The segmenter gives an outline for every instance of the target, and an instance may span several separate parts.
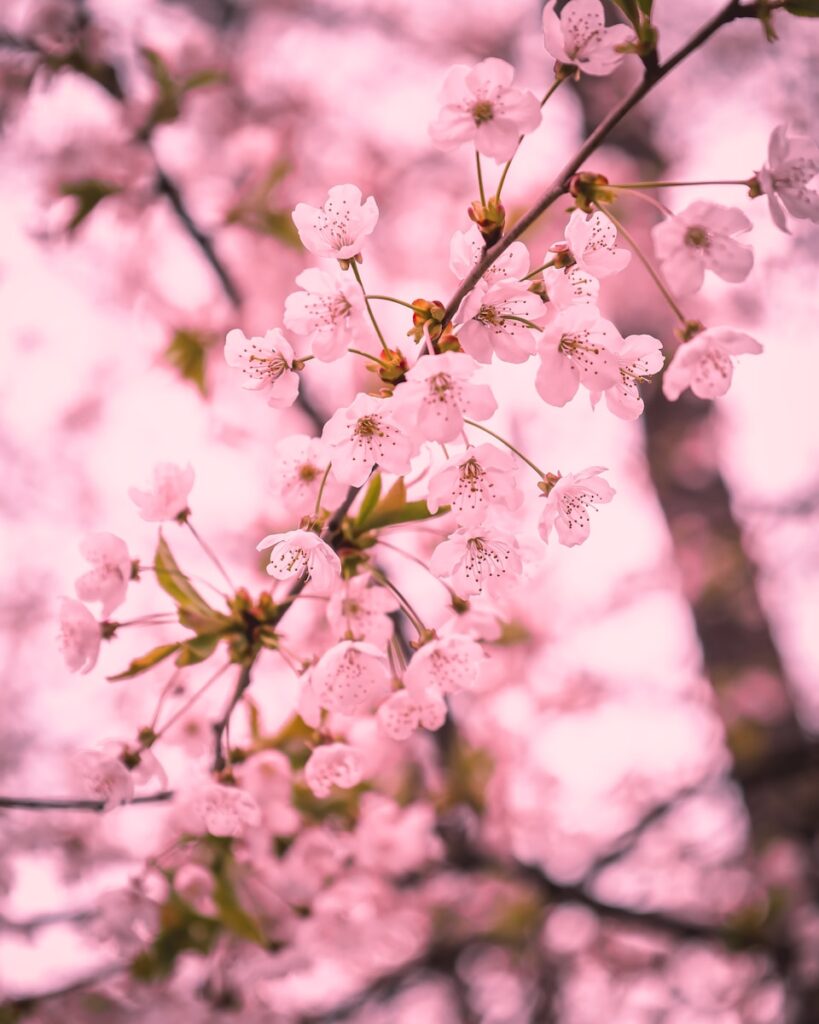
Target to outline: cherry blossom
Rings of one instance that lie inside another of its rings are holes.
[[[248,339],[240,329],[233,329],[226,335],[225,358],[228,365],[242,372],[241,386],[252,391],[269,389],[268,404],[276,408],[286,408],[291,406],[297,398],[299,385],[298,374],[293,370],[294,354],[292,347],[279,329],[268,330],[263,338],[254,336]]]
[[[68,598],[60,598],[58,644],[69,671],[73,672],[78,671],[85,674],[93,669],[97,661],[102,636],[100,625],[87,608],[78,601]]]
[[[272,548],[267,569],[268,574],[279,580],[308,578],[315,593],[328,594],[335,589],[341,576],[341,562],[336,552],[313,531],[298,530],[268,535],[257,544],[257,551]]]
[[[363,573],[344,582],[331,596],[327,606],[327,620],[333,630],[350,639],[361,641],[381,649],[385,648],[393,634],[394,628],[389,613],[396,611],[399,607],[398,599],[385,587],[370,585],[370,578]]]
[[[300,818],[292,803],[292,767],[287,757],[278,750],[265,750],[248,759],[236,772],[243,790],[249,793],[259,803],[263,826],[275,836],[292,836],[299,828]]]
[[[105,811],[132,800],[134,793],[134,780],[122,760],[109,749],[104,750],[87,750],[77,753],[73,758],[73,765],[86,792],[92,797],[103,801]]]
[[[473,141],[478,152],[502,164],[509,160],[517,148],[519,137],[536,129],[542,120],[540,106],[534,94],[512,87],[514,68],[499,58],[488,58],[473,67],[458,64],[449,70],[438,99],[444,106],[436,121],[430,125],[430,136],[438,147],[445,150],[453,149],[465,142]]]
[[[574,305],[597,305],[600,286],[599,281],[591,274],[575,265],[563,270],[553,267],[544,270],[543,277],[549,303],[556,311]]]
[[[622,339],[613,324],[602,318],[597,308],[591,305],[574,305],[561,310],[545,328],[537,343],[540,365],[535,378],[535,386],[541,397],[550,405],[563,406],[573,398],[581,383],[593,392],[604,391],[621,380],[617,357],[613,351]]]
[[[106,620],[116,608],[124,601],[131,576],[132,562],[124,541],[111,533],[97,533],[86,536],[80,544],[80,553],[95,567],[75,581],[75,590],[78,597],[84,602],[101,601],[101,617]]]
[[[313,513],[323,481],[322,506],[329,509],[335,508],[342,500],[346,492],[346,486],[330,474],[325,478],[325,473],[330,462],[328,446],[320,439],[297,434],[293,434],[278,441],[272,448],[272,472],[273,486],[288,512],[297,517]]]
[[[364,765],[360,754],[355,748],[343,743],[331,743],[317,747],[311,755],[304,768],[305,781],[316,798],[326,798],[334,786],[346,789],[356,786],[364,778]]]
[[[235,786],[212,783],[200,787],[193,795],[193,810],[203,823],[205,828],[211,835],[227,837],[240,835],[246,826],[256,827],[261,823],[261,811],[256,801],[248,792]]]
[[[816,184],[816,179],[819,174],[819,145],[809,137],[789,135],[787,126],[781,125],[775,128],[770,137],[767,163],[757,175],[759,186],[768,197],[770,211],[775,224],[782,230],[788,232],[785,210],[794,217],[807,219],[819,224],[819,189]]]
[[[637,419],[644,412],[644,403],[639,391],[638,384],[645,381],[662,368],[664,361],[661,341],[649,335],[632,335],[623,340],[614,353],[619,366],[619,380],[604,391],[607,405],[610,411],[622,419],[631,420]],[[592,405],[596,405],[602,392],[591,392]]]
[[[624,56],[617,48],[636,40],[631,27],[621,24],[605,28],[605,12],[602,0],[569,0],[558,17],[555,11],[557,0],[549,0],[543,12],[543,26],[546,51],[560,63],[573,66],[586,73],[595,76],[606,76],[618,67]]]
[[[362,486],[375,463],[388,472],[403,474],[408,470],[412,449],[410,440],[394,419],[390,405],[386,400],[360,393],[349,406],[337,410],[324,426],[321,439],[331,448],[332,472],[339,481],[354,486]]]
[[[453,234],[450,245],[450,269],[459,281],[463,281],[482,258],[485,250],[485,241],[477,226],[473,223],[467,231],[457,231]],[[513,242],[488,269],[483,276],[483,280],[490,284],[500,279],[507,279],[519,280],[528,274],[530,267],[530,257],[526,245],[521,242]]]
[[[306,249],[318,256],[344,261],[359,257],[364,238],[372,233],[378,220],[379,212],[375,199],[371,196],[362,203],[362,193],[357,186],[348,184],[331,187],[323,207],[317,208],[300,202],[291,214],[302,242]]]
[[[530,291],[527,283],[499,277],[492,284],[482,279],[462,302],[454,318],[454,322],[462,325],[457,338],[464,350],[479,362],[490,364],[493,352],[502,360],[513,363],[523,363],[535,352],[536,344],[533,330],[522,321],[538,322],[546,316],[546,308],[542,300]]]
[[[488,590],[492,594],[498,594],[521,573],[522,564],[516,539],[511,535],[483,526],[468,529],[459,529],[435,549],[429,561],[430,570],[436,575],[451,579],[453,586],[460,595],[467,596]]]
[[[602,467],[591,467],[576,474],[568,474],[557,478],[546,497],[539,523],[539,531],[544,541],[548,541],[552,528],[556,530],[559,542],[570,547],[582,543],[588,538],[590,530],[589,507],[610,502],[616,491],[599,475],[606,470]]]
[[[153,474],[153,490],[144,491],[131,487],[128,492],[130,497],[138,507],[142,518],[148,521],[167,521],[182,517],[188,513],[188,497],[194,482],[194,469],[189,465],[183,469],[171,463],[162,463],[155,466]]]
[[[445,723],[447,712],[446,704],[438,688],[429,688],[423,691],[419,690],[411,692],[406,689],[400,689],[391,694],[379,707],[376,713],[377,721],[386,735],[397,741],[405,741],[420,727],[436,732]]]
[[[676,400],[688,386],[697,397],[704,399],[712,399],[723,396],[729,389],[733,373],[732,357],[742,354],[759,354],[763,347],[747,334],[728,328],[718,327],[708,329],[698,334],[691,340],[679,346],[663,376],[662,386],[665,397],[671,401]]]
[[[477,367],[473,359],[462,353],[447,352],[436,356],[423,356],[407,374],[405,382],[399,384],[394,393],[396,421],[425,440],[445,442],[454,440],[463,430],[465,416],[479,421],[490,418],[498,407],[489,385],[469,383]]]
[[[181,866],[174,874],[173,887],[176,893],[200,915],[214,917],[219,914],[213,897],[215,882],[212,873],[199,864],[191,862]]]
[[[627,266],[631,258],[631,251],[616,246],[617,229],[610,219],[599,210],[590,215],[576,208],[572,213],[565,231],[565,239],[577,267],[597,279],[604,278],[620,272]]]
[[[436,818],[434,808],[428,803],[417,802],[404,807],[382,794],[369,792],[363,794],[359,806],[359,816],[354,840],[355,859],[358,865],[366,870],[396,878],[420,870],[429,862],[439,860],[444,852],[443,842],[436,834]]]
[[[349,346],[355,343],[360,328],[363,305],[362,293],[355,280],[310,267],[298,275],[295,281],[303,290],[289,294],[285,300],[284,325],[296,334],[305,336],[313,355],[325,362],[335,361],[345,355]]]
[[[696,201],[679,214],[663,221],[652,228],[654,247],[663,273],[672,290],[681,295],[691,294],[701,287],[706,269],[710,270],[726,281],[737,283],[747,278],[753,264],[752,248],[737,241],[731,236],[751,229],[751,221],[739,210],[704,201]]]
[[[420,648],[412,658],[404,676],[404,684],[411,693],[424,693],[430,687],[436,688],[443,693],[453,693],[474,688],[477,684],[480,667],[485,655],[480,645],[472,637],[450,634],[445,637],[431,641]]]
[[[435,513],[444,505],[450,505],[459,526],[474,526],[484,521],[488,511],[493,505],[503,505],[510,509],[518,508],[524,498],[516,483],[515,474],[516,464],[513,456],[490,444],[484,444],[476,447],[470,447],[460,454],[451,458],[444,466],[431,476],[428,486],[427,504],[431,512]]]
[[[310,687],[320,707],[350,715],[359,713],[372,707],[388,693],[390,678],[385,656],[380,649],[370,644],[357,641],[342,641],[329,649],[319,660],[311,672]]]

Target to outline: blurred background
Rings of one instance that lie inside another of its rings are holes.
[[[552,548],[504,610],[507,628],[482,691],[454,707],[463,794],[447,808],[451,863],[424,889],[434,936],[380,979],[363,972],[351,990],[330,972],[306,982],[300,966],[226,956],[216,965],[184,958],[170,978],[147,986],[100,980],[95,1002],[74,982],[103,975],[114,954],[90,925],[102,900],[167,841],[169,807],[127,807],[111,813],[0,811],[0,1020],[162,1020],[321,1020],[593,1024],[767,1024],[819,1022],[819,433],[816,410],[819,235],[802,221],[786,236],[771,224],[765,202],[717,186],[666,192],[674,211],[699,197],[738,206],[753,220],[754,271],[740,287],[710,279],[685,312],[753,334],[766,352],[739,364],[729,396],[712,405],[687,396],[673,405],[649,388],[644,419],[628,424],[578,398],[564,410],[546,408],[533,391],[531,367],[497,364],[492,377],[502,409],[492,424],[550,471],[606,465],[618,497],[599,514],[582,549]],[[271,480],[270,447],[290,432],[312,433],[367,380],[353,359],[306,374],[306,406],[278,413],[240,388],[222,361],[223,334],[234,326],[256,335],[281,324],[283,300],[307,262],[289,217],[297,201],[320,205],[330,185],[351,181],[377,200],[382,215],[362,269],[371,292],[447,300],[458,285],[448,268],[450,234],[466,228],[475,167],[467,150],[439,154],[426,134],[447,67],[495,55],[514,63],[521,84],[541,95],[553,74],[533,0],[8,0],[0,8],[0,557],[0,653],[3,687],[0,793],[17,796],[76,796],[70,755],[111,735],[128,739],[150,714],[170,671],[119,685],[105,680],[145,648],[145,635],[117,637],[88,676],[69,676],[56,647],[55,603],[85,567],[77,546],[85,533],[106,529],[126,539],[132,556],[150,560],[157,530],[137,517],[127,487],[146,485],[155,461],[190,463],[197,472],[191,503],[199,529],[251,591],[266,585],[254,544],[271,529],[289,528]],[[585,166],[616,181],[747,178],[765,163],[769,132],[780,122],[819,135],[819,23],[779,15],[773,44],[752,18],[728,26],[653,92]],[[529,208],[602,114],[639,79],[640,62],[630,57],[613,77],[559,89],[515,161],[504,194],[510,221]],[[673,320],[635,259],[600,302],[622,333],[653,333],[673,348]],[[721,6],[711,0],[655,1],[661,53],[670,54]],[[272,666],[257,699],[271,725],[292,715],[295,681]],[[159,753],[174,788],[208,761],[180,735]],[[525,236],[536,264],[566,224],[566,201]],[[623,199],[618,212],[646,247],[657,215],[651,204]],[[405,561],[394,561],[408,591],[433,610],[442,597]],[[494,867],[456,860],[459,834],[475,835]],[[213,573],[182,530],[168,533],[192,572]],[[133,613],[157,610],[158,594],[143,580],[131,598]],[[404,310],[388,306],[382,320],[396,339],[409,329]],[[406,542],[424,557],[434,541],[420,529]],[[305,618],[304,637],[321,638],[322,622]],[[177,681],[183,689],[201,678],[195,666]]]

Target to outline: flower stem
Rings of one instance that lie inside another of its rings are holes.
[[[375,300],[388,301],[405,307],[419,313],[428,312],[420,307],[412,304],[400,299],[390,296],[374,294],[365,295],[366,300]]]
[[[498,440],[503,444],[536,472],[540,478],[544,479],[548,475],[543,471],[518,449],[504,438],[487,427],[471,420],[464,418],[464,423],[481,430]]]
[[[554,266],[555,260],[551,260],[536,268],[520,280],[525,281],[531,279],[541,272]]]
[[[418,615],[412,605],[399,589],[391,582],[385,574],[375,567],[371,566],[369,571],[376,580],[391,591],[398,599],[406,615],[419,635],[422,636],[430,632]]]
[[[543,330],[540,326],[525,318],[509,314],[504,314],[502,317],[503,320],[509,320],[519,322],[532,329],[539,330]]]
[[[386,368],[388,364],[377,357],[359,349],[350,347],[352,348],[348,348],[348,353],[359,355]]]
[[[480,198],[482,206],[486,207],[486,199],[483,179],[480,153],[476,150],[475,157],[476,155],[476,167]]]
[[[384,351],[389,351],[389,349],[373,312],[359,271],[357,261],[351,260],[350,265],[362,292],[370,320],[377,335]]]
[[[219,559],[210,547],[204,540],[192,524],[189,517],[186,517],[184,521],[187,527],[223,577],[231,591],[235,591],[235,587]]]
[[[509,170],[513,160],[524,137],[522,134],[519,138],[514,152],[504,166],[495,194],[495,201],[499,203],[502,190]],[[556,78],[545,94],[543,98],[540,102],[540,107],[542,108],[564,79],[562,78]]]
[[[323,476],[317,496],[313,515],[318,516],[321,508],[321,501],[327,480],[331,469],[332,463],[330,462],[327,467]]]
[[[653,206],[661,212],[664,217],[672,215],[672,211],[664,204],[654,197],[643,192],[634,190],[630,194],[635,198],[637,198]],[[616,192],[620,187],[618,186],[605,186],[605,188]]]
[[[720,185],[748,185],[748,179],[744,180],[713,180],[691,181],[651,181],[634,183],[612,184],[604,186],[612,189],[635,190],[676,187]]]
[[[213,683],[217,681],[223,674],[232,662],[225,662],[216,672],[212,674],[200,688],[175,712],[169,718],[155,734],[153,742],[162,737],[174,723],[180,719],[199,699]],[[155,725],[161,706],[161,701],[154,719],[154,725]]]

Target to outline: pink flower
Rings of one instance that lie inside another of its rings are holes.
[[[213,898],[215,881],[212,873],[199,864],[191,862],[183,865],[174,873],[173,886],[175,892],[198,913],[204,916],[214,917],[218,916],[218,910]]]
[[[255,827],[261,823],[261,811],[255,799],[246,791],[234,786],[213,783],[202,786],[195,794],[193,800],[193,810],[202,821],[207,832],[215,836],[227,837],[240,835],[246,826]]]
[[[546,50],[559,62],[577,67],[582,71],[593,76],[606,76],[618,67],[624,56],[617,48],[636,39],[630,27],[621,24],[606,28],[604,8],[601,0],[570,0],[563,8],[559,17],[555,12],[556,0],[549,0],[543,12],[543,25]]]
[[[761,189],[768,197],[770,211],[775,224],[783,231],[788,231],[785,211],[797,218],[805,218],[819,224],[819,191],[813,182],[819,174],[819,145],[812,139],[801,136],[788,136],[788,127],[781,125],[775,128],[770,137],[767,163],[757,176]]]
[[[306,576],[312,584],[314,592],[329,595],[337,586],[341,577],[341,562],[336,552],[314,532],[305,530],[295,530],[290,532],[268,535],[257,546],[257,550],[272,548],[267,569],[268,574],[279,580],[296,579]]]
[[[92,670],[97,661],[101,640],[101,629],[99,623],[83,604],[70,598],[61,598],[60,603],[58,644],[69,671],[74,672],[78,670],[85,674]]]
[[[763,348],[757,341],[746,334],[727,328],[720,327],[708,329],[698,334],[691,340],[679,346],[664,374],[662,386],[665,397],[674,402],[688,386],[698,398],[711,399],[723,396],[730,387],[733,371],[732,357],[741,354],[759,354]]]
[[[454,440],[463,431],[464,417],[480,420],[489,419],[497,409],[497,403],[488,385],[468,383],[477,368],[473,359],[462,353],[447,352],[436,356],[424,355],[406,375],[406,380],[394,390],[395,419],[408,430],[427,440],[445,442]]]
[[[485,241],[477,226],[473,223],[466,232],[456,231],[453,235],[450,245],[450,269],[459,281],[463,281],[483,256],[485,249]],[[483,280],[490,284],[500,279],[509,279],[518,280],[526,276],[530,267],[530,256],[525,244],[521,242],[513,242],[490,267],[483,276]]]
[[[701,287],[706,268],[725,280],[734,283],[745,280],[753,264],[753,252],[751,247],[737,242],[731,235],[750,230],[752,224],[740,210],[698,200],[677,215],[652,227],[654,247],[663,273],[672,290],[681,295],[693,293]]]
[[[311,755],[304,768],[305,781],[316,798],[328,797],[334,785],[346,789],[356,786],[365,777],[360,753],[352,747],[343,743],[332,743],[317,747]]]
[[[405,741],[421,726],[431,731],[436,731],[445,723],[447,711],[446,704],[438,689],[431,688],[424,691],[411,692],[406,689],[401,689],[391,694],[379,707],[376,714],[377,721],[386,735],[397,741]]]
[[[132,487],[128,493],[139,509],[141,517],[147,521],[169,521],[188,513],[187,500],[194,481],[194,471],[189,465],[183,469],[173,464],[163,463],[155,466],[153,474],[153,489],[149,491],[142,491]]]
[[[502,360],[513,363],[524,363],[536,349],[534,333],[523,321],[537,322],[546,316],[546,308],[541,299],[530,291],[527,283],[498,277],[492,284],[482,279],[462,302],[454,318],[455,322],[463,325],[458,334],[458,340],[464,350],[482,364],[491,362],[493,352]]]
[[[362,869],[396,878],[417,871],[431,860],[439,860],[443,853],[443,843],[436,833],[436,816],[431,804],[415,802],[405,807],[378,793],[369,792],[362,795],[354,841],[356,862]]]
[[[75,589],[78,597],[85,602],[100,601],[102,605],[101,615],[104,620],[124,601],[131,574],[131,559],[124,541],[110,533],[98,533],[85,536],[80,545],[80,551],[84,558],[95,567],[77,579]]]
[[[559,477],[548,494],[539,524],[539,531],[544,541],[548,541],[551,530],[555,528],[560,543],[566,546],[574,546],[583,542],[588,538],[590,530],[589,507],[610,502],[615,494],[614,489],[598,475],[606,470],[602,467],[591,467],[579,473]]]
[[[577,267],[582,271],[598,279],[618,273],[627,266],[631,258],[630,251],[616,246],[617,229],[609,218],[599,211],[588,216],[582,211],[576,208],[572,213],[565,231],[565,238]]]
[[[435,514],[442,505],[450,505],[458,524],[462,526],[474,526],[482,522],[493,505],[501,504],[513,510],[520,506],[523,496],[516,483],[514,457],[490,444],[475,446],[452,458],[429,479],[427,504],[431,512]]]
[[[469,529],[460,529],[437,547],[430,558],[429,567],[433,574],[451,579],[453,586],[460,595],[467,596],[487,590],[492,594],[498,594],[518,577],[523,569],[516,539],[512,536],[490,528],[480,526]]]
[[[410,439],[395,421],[387,400],[360,393],[349,406],[336,411],[323,427],[322,440],[329,446],[332,462],[332,471],[337,479],[352,486],[362,486],[375,463],[388,472],[403,474],[408,470],[412,449]]]
[[[354,279],[346,279],[337,273],[332,274],[318,269],[310,268],[298,275],[295,282],[304,290],[289,294],[285,300],[284,324],[296,334],[305,336],[312,352],[318,359],[328,362],[341,358],[355,341],[359,330],[363,301],[360,288]]]
[[[385,587],[371,586],[367,575],[361,574],[347,581],[333,593],[327,606],[327,621],[337,634],[370,644],[380,649],[385,649],[393,634],[393,623],[388,614],[399,608],[398,599]]]
[[[404,676],[405,685],[412,694],[425,693],[430,687],[442,693],[452,693],[472,689],[477,685],[480,668],[485,656],[482,647],[472,638],[454,633],[423,645],[412,658]]]
[[[330,461],[329,450],[322,440],[304,435],[290,435],[277,442],[272,449],[272,476],[275,489],[288,512],[297,518],[313,513],[325,473]],[[346,486],[330,474],[325,481],[322,496],[322,507],[333,510],[340,503],[346,492]]]
[[[310,687],[320,707],[350,715],[358,714],[369,709],[385,696],[389,689],[390,678],[385,655],[373,645],[356,641],[343,641],[331,647],[319,660],[310,675]]]
[[[104,801],[104,810],[109,810],[118,805],[129,802],[133,798],[134,786],[131,774],[120,759],[109,750],[86,750],[74,755],[73,765],[86,792],[93,798]]]
[[[509,160],[517,148],[519,137],[537,128],[542,120],[539,102],[532,93],[511,87],[515,69],[510,64],[497,58],[488,58],[473,67],[458,64],[449,70],[439,97],[443,109],[429,130],[433,141],[440,149],[449,150],[473,139],[477,151],[501,163]]]
[[[248,339],[240,329],[233,329],[226,335],[225,358],[228,365],[241,371],[242,375],[241,386],[252,391],[270,389],[268,404],[276,408],[287,408],[294,403],[298,395],[299,381],[297,373],[293,369],[294,353],[292,347],[279,329],[271,329],[263,338],[254,336]]]
[[[609,410],[622,419],[631,420],[637,419],[644,411],[644,403],[639,391],[638,384],[644,382],[661,369],[664,361],[661,341],[649,335],[634,335],[626,338],[614,353],[618,363],[620,379],[604,391]],[[592,405],[596,405],[602,392],[591,392]]]
[[[359,255],[364,238],[372,233],[378,220],[379,212],[374,197],[369,197],[362,205],[362,193],[356,185],[347,184],[332,187],[322,208],[313,207],[303,203],[298,204],[293,212],[292,217],[304,247],[317,256],[340,260],[351,260]]]
[[[599,311],[593,305],[574,305],[558,312],[557,316],[547,325],[538,341],[540,365],[535,378],[535,386],[541,397],[550,405],[563,406],[573,398],[581,384],[595,392],[606,390],[620,380],[617,357],[613,352],[621,339],[614,325],[601,317]]]
[[[565,270],[550,267],[544,271],[543,277],[550,306],[554,306],[555,310],[567,308],[572,305],[596,305],[600,288],[599,282],[594,276],[575,265]],[[545,257],[548,261],[549,254]]]

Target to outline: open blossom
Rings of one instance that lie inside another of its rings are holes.
[[[599,475],[606,470],[602,467],[591,467],[581,472],[559,477],[546,497],[539,524],[540,535],[547,542],[552,528],[556,530],[559,542],[566,546],[574,546],[583,542],[588,538],[590,530],[589,508],[610,502],[616,491]]]
[[[462,302],[454,318],[455,323],[463,324],[457,336],[464,351],[483,364],[491,362],[493,352],[502,360],[513,363],[524,363],[535,351],[536,344],[532,328],[522,321],[538,322],[546,316],[546,307],[540,298],[529,290],[527,283],[500,277],[492,283],[481,280]]]
[[[693,293],[701,287],[706,269],[710,270],[726,281],[737,283],[746,278],[753,264],[752,248],[737,241],[731,236],[750,230],[751,221],[739,210],[704,201],[696,201],[679,214],[663,221],[652,228],[654,247],[663,273],[672,290],[681,295]]]
[[[413,656],[404,676],[405,685],[412,694],[425,693],[430,686],[444,693],[453,693],[474,688],[477,684],[480,668],[485,656],[481,647],[472,637],[450,634],[423,645]]]
[[[133,799],[134,783],[131,774],[118,756],[108,750],[84,750],[75,755],[73,759],[73,766],[79,777],[84,789],[92,798],[102,800],[106,811]]]
[[[485,240],[477,226],[473,223],[467,231],[455,231],[450,244],[450,269],[459,281],[463,281],[482,258],[485,251]],[[530,256],[526,245],[521,242],[513,242],[488,269],[482,277],[488,284],[504,278],[519,280],[528,274],[530,267]]]
[[[111,614],[125,599],[128,583],[131,576],[131,559],[124,541],[111,533],[97,533],[86,536],[80,544],[80,551],[84,558],[92,564],[93,568],[78,578],[75,584],[75,591],[80,599],[87,602],[101,601],[101,617],[106,620]]]
[[[95,665],[98,657],[102,634],[100,625],[87,608],[78,601],[68,598],[60,598],[58,643],[69,671],[74,672],[79,670],[84,674],[90,671]]]
[[[603,391],[620,381],[620,375],[615,350],[621,338],[614,325],[602,318],[597,308],[591,305],[574,305],[558,312],[557,316],[546,326],[538,341],[540,365],[535,378],[535,386],[541,397],[550,405],[563,406],[573,398],[581,384],[595,392]]]
[[[193,810],[203,823],[205,828],[211,835],[226,837],[240,835],[245,826],[255,827],[261,823],[261,811],[256,801],[248,792],[235,786],[214,783],[205,785],[197,790],[193,798]]]
[[[362,712],[373,706],[386,695],[389,689],[390,677],[385,656],[381,650],[370,644],[356,641],[342,641],[329,649],[319,660],[311,672],[310,687],[320,707],[350,715]]]
[[[362,193],[357,186],[350,184],[332,186],[323,207],[317,208],[300,202],[291,214],[304,247],[317,256],[340,260],[350,260],[359,255],[365,237],[372,233],[378,220],[379,212],[375,199],[369,196],[362,204]]]
[[[478,152],[502,163],[510,159],[517,147],[519,137],[537,128],[542,120],[540,106],[534,94],[512,87],[514,68],[505,61],[495,58],[487,58],[471,68],[464,65],[455,65],[448,73],[439,96],[443,107],[436,121],[430,125],[430,135],[434,143],[444,150],[453,149],[465,142],[473,141]]]
[[[395,421],[388,401],[360,393],[349,406],[337,410],[324,426],[321,439],[329,446],[332,463],[332,472],[339,481],[354,486],[362,486],[375,463],[388,472],[403,474],[408,470],[412,449],[410,439]]]
[[[516,483],[514,456],[490,444],[475,446],[452,458],[429,479],[427,504],[431,512],[435,513],[444,505],[450,505],[458,524],[462,526],[473,526],[482,522],[493,505],[503,505],[510,509],[518,508],[522,502],[523,495]]]
[[[384,649],[393,635],[394,627],[389,615],[400,607],[397,597],[384,587],[370,584],[370,578],[364,573],[344,582],[333,594],[328,602],[326,614],[329,625],[338,634],[373,645],[377,648]]]
[[[614,354],[618,364],[619,380],[603,392],[610,411],[622,419],[631,420],[637,419],[644,410],[644,403],[638,388],[639,383],[645,382],[662,368],[664,361],[661,340],[648,335],[632,335],[622,340],[622,344],[616,347]],[[592,405],[596,405],[602,392],[591,392]]]
[[[328,797],[334,785],[346,789],[356,786],[363,778],[364,770],[361,756],[355,748],[343,743],[332,743],[317,747],[311,755],[304,768],[305,781],[316,798]]]
[[[566,308],[572,305],[597,305],[600,288],[599,281],[591,274],[575,265],[564,270],[553,267],[548,268],[542,273],[550,306],[557,310]],[[546,261],[550,257],[547,253]]]
[[[257,550],[272,548],[267,569],[268,574],[279,580],[296,579],[306,576],[311,582],[315,592],[326,594],[331,593],[339,583],[341,575],[341,563],[337,553],[314,532],[305,530],[297,530],[289,532],[267,535],[257,546]]]
[[[138,507],[142,518],[148,521],[170,521],[188,512],[187,501],[194,482],[194,469],[189,465],[183,469],[173,464],[162,463],[155,466],[153,474],[153,490],[144,491],[131,487],[128,492],[130,497]]]
[[[392,739],[399,741],[405,741],[420,727],[436,732],[445,723],[447,712],[446,704],[438,688],[429,688],[425,691],[417,690],[411,692],[407,689],[401,689],[391,694],[379,707],[376,714],[377,720],[384,733]]]
[[[816,180],[819,175],[819,146],[813,139],[801,136],[788,136],[788,127],[781,125],[775,128],[770,138],[767,163],[757,175],[760,187],[767,196],[772,217],[776,225],[783,231],[788,231],[785,211],[797,218],[805,218],[819,224],[819,188]]]
[[[268,404],[276,408],[288,408],[297,399],[299,384],[298,374],[293,370],[294,353],[292,347],[279,329],[268,330],[264,337],[246,338],[241,330],[233,329],[226,335],[225,358],[228,365],[242,372],[242,387],[252,390],[269,389]]]
[[[497,403],[489,386],[485,384],[474,384],[469,381],[476,369],[475,361],[464,353],[446,352],[435,356],[422,356],[407,374],[405,382],[399,384],[394,393],[395,415],[398,422],[425,440],[445,442],[454,440],[463,431],[464,417],[485,421],[497,411]]]
[[[611,220],[599,211],[587,216],[582,210],[576,209],[572,213],[565,231],[565,240],[578,268],[597,279],[603,278],[620,272],[627,266],[631,258],[631,251],[616,246],[617,230]]]
[[[310,268],[297,275],[296,282],[303,290],[289,294],[285,300],[284,325],[295,334],[305,336],[313,355],[323,361],[333,361],[342,357],[356,340],[361,322],[363,303],[362,294],[356,280],[314,268]]]
[[[362,795],[354,840],[356,862],[362,868],[380,874],[396,877],[420,870],[428,861],[440,859],[444,851],[442,841],[436,833],[436,814],[431,804],[416,802],[404,807],[382,794],[369,792]]]
[[[543,12],[544,39],[546,50],[558,61],[564,64],[575,66],[585,73],[595,76],[608,75],[618,67],[624,56],[617,48],[635,40],[632,28],[622,24],[605,27],[605,12],[602,0],[570,0],[563,8],[559,16],[555,12],[556,0],[549,0]]]
[[[313,513],[323,480],[322,506],[331,510],[339,505],[346,492],[346,487],[331,474],[324,480],[330,457],[328,449],[322,440],[304,435],[289,435],[276,443],[272,450],[272,478],[274,487],[288,512],[297,517]]]
[[[453,587],[460,595],[467,596],[488,590],[491,594],[500,592],[517,579],[523,568],[516,539],[511,535],[483,526],[468,529],[459,529],[433,551],[429,564],[432,574],[451,579]]]
[[[711,399],[723,396],[730,387],[733,371],[732,357],[741,354],[759,354],[763,347],[749,335],[727,328],[718,327],[703,331],[677,349],[663,376],[662,386],[665,398],[675,401],[688,386],[698,398]]]

